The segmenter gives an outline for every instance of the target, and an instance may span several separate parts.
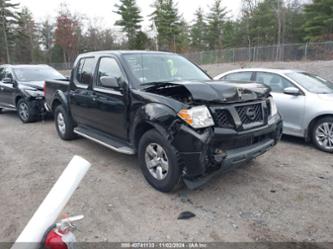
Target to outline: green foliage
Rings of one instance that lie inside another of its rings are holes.
[[[195,13],[195,19],[190,31],[190,40],[191,38],[190,44],[193,50],[199,51],[207,49],[207,39],[206,37],[208,28],[206,23],[205,20],[203,9],[200,7]]]
[[[215,0],[215,1],[211,7],[210,11],[207,17],[208,25],[208,31],[207,36],[209,49],[219,49],[223,48],[224,32],[225,23],[226,19],[227,12],[225,7],[222,6],[222,0]]]
[[[158,40],[159,46],[161,50],[166,50],[177,51],[177,40],[178,36],[182,33],[182,27],[181,19],[178,12],[177,7],[173,0],[156,0],[154,7],[154,11],[151,16],[153,21],[154,21],[157,28],[158,34]]]
[[[118,10],[114,12],[121,16],[121,19],[116,22],[115,25],[120,26],[121,26],[123,30],[126,34],[128,39],[129,47],[131,49],[137,49],[136,44],[136,38],[141,28],[142,17],[141,17],[139,8],[137,7],[136,2],[135,0],[120,0],[121,4],[119,6],[117,3],[116,7]]]
[[[333,0],[313,0],[313,3],[305,6],[305,22],[304,29],[306,33],[305,40],[315,41],[322,40],[328,40],[333,38]]]

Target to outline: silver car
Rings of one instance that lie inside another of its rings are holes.
[[[305,138],[307,142],[311,140],[316,147],[323,151],[333,153],[333,83],[330,82],[317,75],[302,71],[270,69],[241,69],[228,72],[215,77],[216,80],[224,80],[242,82],[255,82],[262,83],[269,86],[272,90],[272,95],[283,118],[284,122],[284,134]]]

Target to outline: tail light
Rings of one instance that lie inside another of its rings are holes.
[[[43,90],[43,94],[45,98],[46,96],[46,81],[44,81]]]

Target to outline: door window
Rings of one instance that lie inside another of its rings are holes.
[[[285,88],[292,87],[294,87],[293,84],[281,76],[276,74],[271,73],[259,72],[257,74],[257,82],[260,83],[264,84],[268,86],[272,89],[272,92],[281,93],[283,93]]]
[[[3,68],[0,68],[0,81],[2,81],[5,77],[5,68],[1,67]]]
[[[97,80],[97,86],[101,87],[101,78],[107,76],[107,77],[122,78],[123,76],[121,69],[119,66],[119,65],[115,59],[113,58],[107,57],[103,57],[105,58],[101,58],[99,65]]]
[[[252,77],[252,72],[240,72],[236,73],[232,73],[223,77],[222,79],[225,80],[235,81],[246,82],[250,82]]]
[[[93,82],[94,69],[95,65],[95,59],[93,58],[84,58],[80,60],[77,66],[76,77],[76,82],[82,85],[87,86]]]

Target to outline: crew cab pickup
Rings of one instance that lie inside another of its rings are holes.
[[[163,192],[170,192],[183,181],[191,188],[200,186],[217,173],[226,171],[243,162],[249,161],[263,154],[274,146],[280,139],[282,132],[282,121],[270,93],[270,89],[260,84],[242,84],[214,81],[201,69],[183,57],[173,53],[138,51],[104,51],[81,54],[75,62],[69,82],[61,81],[47,81],[45,89],[46,103],[49,110],[54,112],[56,128],[60,137],[65,140],[73,139],[78,135],[122,153],[132,155],[137,154],[142,171],[147,181],[156,189]]]

